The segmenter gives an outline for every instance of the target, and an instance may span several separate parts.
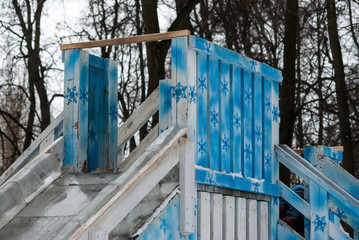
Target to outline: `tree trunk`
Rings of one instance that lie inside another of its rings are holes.
[[[345,75],[340,43],[339,39],[337,23],[336,9],[334,0],[327,0],[327,7],[328,29],[329,38],[330,42],[330,46],[333,59],[334,77],[336,91],[336,95],[338,104],[338,113],[340,133],[341,143],[344,147],[343,166],[347,171],[354,175],[354,170],[353,149],[352,142],[351,127],[349,119],[349,110],[347,92],[348,92],[345,80]]]
[[[292,145],[294,126],[296,116],[295,113],[295,71],[296,49],[297,28],[298,22],[298,0],[287,0],[286,5],[285,31],[284,44],[284,59],[283,80],[282,85],[280,89],[280,116],[281,120],[280,125],[280,143],[290,146]],[[280,178],[285,184],[289,185],[290,179],[290,172],[285,168],[281,164],[280,173]]]

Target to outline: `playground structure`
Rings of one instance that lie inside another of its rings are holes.
[[[342,158],[342,151],[321,146],[304,148],[304,159],[285,145],[279,145],[279,85],[282,79],[280,71],[198,37],[189,35],[188,30],[164,34],[63,45],[63,60],[65,65],[64,90],[64,111],[33,143],[0,178],[0,238],[27,239],[248,239],[303,239],[300,235],[279,219],[279,201],[282,197],[305,216],[304,238],[309,239],[359,239],[359,182],[337,164]],[[161,80],[159,86],[126,122],[117,127],[117,62],[90,54],[81,48],[155,40],[172,39],[171,56],[171,79]],[[283,164],[304,181],[304,200],[279,180],[279,163]],[[124,152],[126,144],[158,110],[159,122],[127,157]],[[354,230],[352,238],[343,231],[340,221],[345,222]]]

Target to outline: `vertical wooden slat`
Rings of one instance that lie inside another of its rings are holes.
[[[177,60],[178,38],[174,38],[170,41],[172,41],[171,48],[171,87],[172,85],[171,94],[171,125],[175,125],[177,122],[176,123],[177,108],[177,104],[176,100],[173,96],[177,82],[177,64],[178,66]]]
[[[194,142],[187,139],[181,138],[180,141],[179,155],[180,157],[180,178],[179,182],[180,186],[180,231],[182,235],[190,235],[194,233],[195,223],[195,201],[196,197],[195,180],[194,149]]]
[[[118,84],[117,82],[118,78],[118,73],[117,62],[113,61],[114,60],[109,60],[108,74],[108,103],[107,107],[108,111],[108,123],[107,127],[108,137],[108,157],[107,161],[108,165],[108,171],[117,171],[117,137],[118,117],[117,96],[118,92],[117,88]]]
[[[274,145],[279,143],[279,120],[280,122],[279,115],[279,82],[272,82],[271,94],[272,104],[271,118],[272,124],[271,144],[272,174],[272,183],[276,184],[279,179],[279,162],[274,151]],[[277,224],[279,217],[279,202],[278,198],[274,197],[271,203],[271,227],[272,239],[277,239]]]
[[[316,183],[310,180],[309,185],[309,189],[310,193],[309,193],[311,208],[311,226],[310,239],[329,239],[328,226],[328,202],[327,193]]]
[[[242,112],[242,87],[241,70],[238,66],[234,66],[232,73],[232,84],[231,88],[233,101],[233,120],[232,118],[233,124],[233,143],[232,147],[233,155],[233,172],[238,173],[242,172],[243,145],[242,140],[243,135],[242,134],[242,118],[241,120]]]
[[[264,79],[263,88],[263,96],[264,100],[263,109],[264,122],[263,129],[263,133],[264,155],[264,179],[267,181],[271,181],[272,177],[271,175],[272,153],[271,149],[272,135],[272,109],[271,88],[271,81],[267,79]]]
[[[359,231],[355,231],[354,229],[354,235],[353,240],[359,240]]]
[[[246,228],[247,235],[247,239],[250,240],[257,240],[258,229],[257,222],[257,201],[252,199],[247,199],[247,230]]]
[[[160,94],[159,115],[159,133],[161,133],[167,129],[171,124],[170,122],[171,120],[171,80],[160,80],[159,87]]]
[[[218,77],[219,79],[218,66],[219,64],[218,59],[210,56],[209,59],[209,124],[209,131],[210,139],[209,149],[210,155],[209,153],[210,162],[209,166],[211,169],[220,171],[220,164],[219,160],[220,157],[219,152],[221,144],[220,143],[220,135],[219,128],[220,124],[219,119],[219,97],[218,99],[219,93],[219,84]]]
[[[187,120],[188,116],[188,103],[186,94],[188,93],[188,77],[187,73],[188,69],[187,60],[187,52],[188,44],[187,37],[179,37],[177,41],[177,68],[176,72],[177,76],[177,90],[179,85],[178,84],[180,84],[182,89],[181,88],[182,95],[180,99],[177,103],[177,123],[179,127],[189,127],[188,124]]]
[[[228,240],[234,240],[235,238],[235,198],[232,196],[224,196],[223,199],[224,206],[223,207],[224,211],[223,220],[223,239]]]
[[[254,177],[257,179],[264,179],[263,172],[263,81],[261,76],[255,74],[254,78],[253,89],[253,104],[254,120],[253,118],[254,124],[253,140],[254,150]]]
[[[78,147],[77,166],[77,170],[81,171],[86,168],[86,162],[88,157],[87,153],[88,143],[88,101],[87,97],[89,84],[88,85],[89,79],[89,56],[88,52],[84,51],[79,51],[79,64],[77,68],[79,68],[78,74],[75,72],[74,80],[76,85],[78,86],[79,96],[77,106],[79,107],[75,111],[78,115],[78,140],[79,144]]]
[[[222,221],[223,213],[222,204],[222,195],[220,194],[212,193],[211,196],[211,240],[221,240],[223,235],[222,232],[223,231],[222,226],[223,228]]]
[[[236,197],[236,211],[235,209],[236,219],[235,223],[236,228],[235,231],[236,229],[235,237],[236,235],[236,240],[246,240],[247,238],[247,216],[246,199],[244,198]]]
[[[197,81],[197,55],[195,51],[191,49],[189,49],[187,43],[187,38],[184,38],[186,42],[185,46],[187,50],[187,75],[188,83],[187,96],[188,112],[187,116],[188,120],[187,126],[188,126],[188,138],[194,141],[196,140],[197,122],[197,103],[198,105],[197,94],[198,90],[196,85]]]
[[[262,201],[258,201],[258,240],[268,240],[269,238],[269,231],[268,212],[268,202]]]
[[[253,95],[252,82],[252,78],[251,74],[247,71],[243,71],[243,118],[244,140],[244,172],[243,177],[253,177],[253,142],[252,144],[253,136],[253,118],[252,109]]]
[[[230,73],[230,67],[226,62],[221,62],[220,67],[220,75],[219,79],[220,83],[220,113],[221,145],[221,170],[230,173],[232,168],[231,165],[231,152],[230,148],[231,146],[231,131],[230,133],[231,125],[231,117],[230,94],[230,88],[231,84]]]
[[[198,78],[197,83],[198,105],[198,119],[197,128],[198,132],[197,143],[197,147],[198,165],[204,167],[209,167],[208,160],[208,141],[207,136],[208,124],[210,124],[208,117],[209,117],[207,97],[208,89],[208,76],[207,72],[208,60],[207,55],[202,54],[198,52],[198,75],[197,73]]]
[[[198,195],[198,230],[197,228],[198,234],[198,239],[201,240],[208,240],[210,239],[211,227],[210,228],[211,220],[211,207],[210,209],[211,203],[210,205],[211,200],[210,193],[206,192],[199,192]]]

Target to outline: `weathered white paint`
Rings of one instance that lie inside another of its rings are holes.
[[[122,187],[120,191],[111,199],[94,215],[75,232],[70,239],[78,239],[81,235],[85,233],[87,229],[91,227],[97,229],[101,229],[108,232],[111,232],[113,228],[117,226],[117,225],[148,193],[179,161],[179,139],[186,134],[187,129],[180,129],[175,135],[170,142],[165,145],[139,172],[128,181],[126,185]]]
[[[258,201],[258,239],[261,240],[268,240],[269,238],[269,225],[270,227],[268,220],[268,202],[262,201]]]
[[[247,222],[247,216],[246,199],[244,198],[236,197],[236,240],[246,240],[247,238],[247,228],[246,230]]]
[[[180,233],[185,236],[193,234],[195,230],[195,207],[196,195],[194,159],[194,142],[184,138],[179,139],[180,143],[179,153],[178,153],[180,160],[180,177],[179,181],[181,194],[180,195]]]
[[[256,240],[257,238],[258,229],[257,222],[257,201],[253,199],[247,199],[247,239],[250,240]]]
[[[235,197],[231,196],[224,196],[223,199],[223,239],[228,240],[234,240],[235,238]]]
[[[199,192],[198,195],[198,230],[197,228],[198,235],[198,239],[201,240],[209,240],[210,238],[210,228],[211,220],[210,222],[211,214],[211,206],[210,204],[211,200],[210,193],[206,192]]]
[[[223,235],[222,230],[223,232],[222,226],[223,228],[222,219],[223,213],[222,198],[222,194],[211,193],[211,198],[211,230],[210,228],[211,234],[211,240],[221,240]]]

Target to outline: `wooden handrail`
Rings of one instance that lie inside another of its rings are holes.
[[[344,151],[344,147],[342,146],[333,146],[329,147],[329,148],[341,151]],[[304,149],[302,148],[298,148],[300,149],[292,149],[295,153],[300,154],[304,154]]]
[[[110,39],[82,42],[65,44],[61,44],[60,49],[62,50],[75,49],[90,48],[97,47],[101,47],[126,44],[132,43],[149,42],[150,42],[162,40],[166,40],[171,39],[177,37],[187,36],[191,35],[190,30],[179,30],[181,31],[176,31],[161,33],[147,34],[135,36],[126,37]]]

